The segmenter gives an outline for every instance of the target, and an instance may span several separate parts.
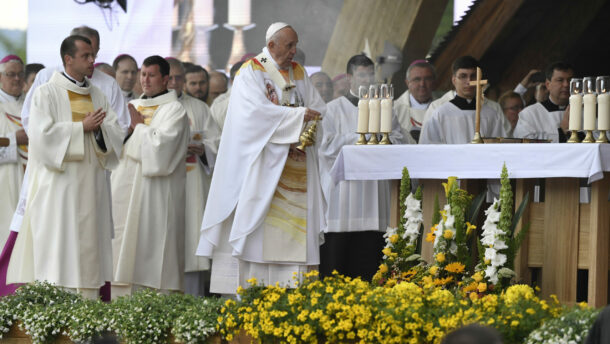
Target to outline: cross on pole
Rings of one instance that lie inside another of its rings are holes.
[[[476,103],[475,132],[474,137],[471,143],[483,143],[480,133],[480,115],[483,98],[482,93],[482,86],[487,84],[487,80],[481,80],[482,74],[481,69],[477,66],[477,77],[476,81],[472,81],[468,84],[476,87],[476,95],[475,99]]]

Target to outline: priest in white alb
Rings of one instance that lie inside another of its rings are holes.
[[[9,146],[0,148],[0,181],[4,191],[0,193],[0,246],[5,243],[9,235],[9,226],[14,212],[18,203],[20,190],[27,161],[27,151],[28,139],[21,121],[21,112],[24,96],[22,92],[24,81],[24,65],[21,59],[15,55],[9,55],[0,60],[0,137],[5,137],[9,139]]]
[[[549,95],[548,99],[542,102],[533,104],[523,109],[519,115],[519,119],[514,131],[514,136],[520,138],[524,138],[550,140],[555,143],[560,142],[566,142],[567,121],[562,125],[569,101],[570,93],[569,83],[574,74],[574,70],[572,66],[563,62],[555,62],[547,67],[545,72],[546,78],[546,86],[549,91]]]
[[[465,144],[470,142],[474,136],[475,128],[476,87],[469,83],[476,79],[476,69],[479,65],[478,61],[470,56],[462,56],[455,60],[452,66],[453,73],[452,82],[457,92],[453,99],[437,108],[427,112],[423,125],[419,143],[424,144]],[[486,99],[481,106],[480,131],[482,137],[505,137],[511,126],[497,103]]]
[[[111,215],[109,193],[105,171],[117,166],[124,136],[115,114],[103,93],[89,82],[86,76],[92,73],[95,54],[88,37],[73,35],[63,41],[60,49],[65,71],[54,73],[48,83],[37,88],[32,96],[28,169],[29,179],[23,224],[11,255],[7,276],[7,283],[28,283],[37,280],[45,281],[81,293],[88,298],[97,299],[100,288],[112,276],[111,243]]]
[[[179,101],[185,109],[189,120],[191,137],[188,143],[186,162],[186,189],[185,218],[185,279],[184,283],[185,293],[195,295],[204,296],[209,289],[209,278],[210,262],[208,258],[196,256],[196,250],[200,233],[200,229],[211,180],[212,172],[220,138],[220,130],[212,116],[206,103],[183,92],[185,73],[183,63],[174,58],[166,58],[170,66],[168,89],[175,91]]]
[[[298,41],[296,30],[284,23],[274,23],[267,29],[266,46],[260,54],[245,63],[237,74],[232,90],[215,169],[204,215],[197,254],[213,258],[211,284],[211,292],[233,294],[238,285],[247,286],[247,280],[251,278],[268,285],[277,283],[294,286],[294,275],[316,268],[319,263],[319,237],[323,222],[323,201],[319,177],[316,145],[307,146],[304,153],[297,148],[300,136],[308,122],[321,117],[325,111],[325,104],[307,76],[303,66],[293,61]],[[317,138],[321,137],[321,125],[318,125]]]
[[[129,108],[131,123],[119,167],[112,173],[112,195],[115,237],[113,241],[113,252],[115,269],[112,290],[112,298],[127,295],[140,288],[153,288],[166,293],[183,291],[184,269],[184,229],[185,209],[186,157],[189,140],[189,121],[184,108],[178,100],[175,91],[167,89],[170,69],[168,61],[157,55],[146,58],[143,62],[140,77],[143,93],[140,98],[130,101]]]
[[[356,55],[349,59],[347,66],[347,73],[350,84],[350,91],[347,97],[341,96],[328,103],[325,118],[322,122],[323,130],[319,151],[320,159],[320,174],[326,207],[325,214],[327,227],[323,228],[325,241],[320,250],[320,276],[329,276],[335,270],[342,274],[353,278],[360,277],[365,280],[371,280],[382,259],[382,252],[385,242],[383,236],[389,223],[390,211],[390,187],[388,181],[342,181],[337,184],[332,180],[330,171],[342,147],[346,145],[353,145],[358,139],[357,129],[358,119],[358,99],[357,94],[360,86],[364,86],[368,89],[369,85],[374,82],[374,62],[364,55]],[[390,135],[390,141],[394,144],[400,144],[403,138],[397,118],[393,116],[393,129]],[[405,143],[415,143],[407,131]]]

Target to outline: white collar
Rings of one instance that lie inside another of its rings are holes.
[[[267,47],[264,47],[262,51],[266,56],[270,58],[273,63],[278,70],[282,70],[277,62],[274,60]]]
[[[431,100],[425,103],[420,103],[415,99],[411,93],[409,93],[409,95],[411,106],[412,108],[417,109],[426,110],[429,106],[431,102]]]
[[[84,77],[82,82],[80,82],[75,79],[65,71],[65,67],[64,70],[63,75],[67,77],[70,80],[74,82],[77,86],[81,87],[85,87],[86,83],[86,77]]]
[[[16,97],[7,93],[3,90],[0,87],[0,94],[3,98],[10,99],[15,101],[19,101],[21,94],[20,95]]]

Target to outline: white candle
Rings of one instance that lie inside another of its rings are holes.
[[[202,27],[212,26],[214,23],[214,11],[213,0],[195,0],[193,6],[193,13],[194,21],[196,26],[204,26]]]
[[[251,0],[229,0],[228,7],[228,24],[235,26],[243,26],[247,25],[251,23],[250,11],[251,5]]]
[[[367,99],[360,99],[358,103],[358,120],[357,133],[366,133],[368,132],[369,110],[369,100]]]
[[[577,131],[582,130],[582,110],[583,100],[582,95],[578,94],[570,95],[569,101],[570,105],[569,120],[569,131]]]
[[[610,93],[604,93],[599,95],[598,95],[597,99],[598,103],[598,130],[610,130]]]
[[[583,96],[584,108],[584,130],[596,130],[596,95],[590,93]]]
[[[379,133],[380,129],[380,101],[377,97],[369,100],[369,121],[368,125],[369,133]]]
[[[386,98],[381,100],[381,127],[380,129],[382,133],[390,133],[392,130],[392,99],[391,99]]]

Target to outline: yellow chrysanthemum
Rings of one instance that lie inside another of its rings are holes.
[[[487,289],[487,284],[485,283],[479,283],[477,288],[480,293],[482,293],[486,291]]]
[[[432,266],[429,270],[429,273],[432,275],[436,275],[438,271],[438,266],[434,265],[436,266]]]
[[[454,232],[452,230],[448,229],[444,231],[443,236],[446,239],[452,239],[454,236]]]
[[[465,267],[465,265],[459,262],[454,262],[445,266],[445,270],[451,273],[460,273],[464,271]]]
[[[394,244],[394,243],[398,242],[399,238],[399,235],[397,234],[393,234],[395,235],[390,236],[389,241]]]
[[[483,280],[483,277],[480,272],[476,272],[472,277],[474,281],[478,282],[482,282],[480,281]]]
[[[436,237],[434,233],[432,232],[428,232],[430,233],[427,233],[426,237],[426,241],[429,242],[434,242]]]
[[[437,262],[442,263],[444,262],[446,258],[444,253],[440,252],[441,253],[436,254],[435,258]]]
[[[391,256],[392,252],[392,249],[389,247],[385,247],[382,251],[383,254],[387,256]]]
[[[379,271],[383,274],[387,272],[388,270],[388,268],[386,264],[381,264],[379,267]]]
[[[248,278],[247,283],[248,283],[253,286],[257,284],[257,279],[255,277],[253,277],[249,279]]]

